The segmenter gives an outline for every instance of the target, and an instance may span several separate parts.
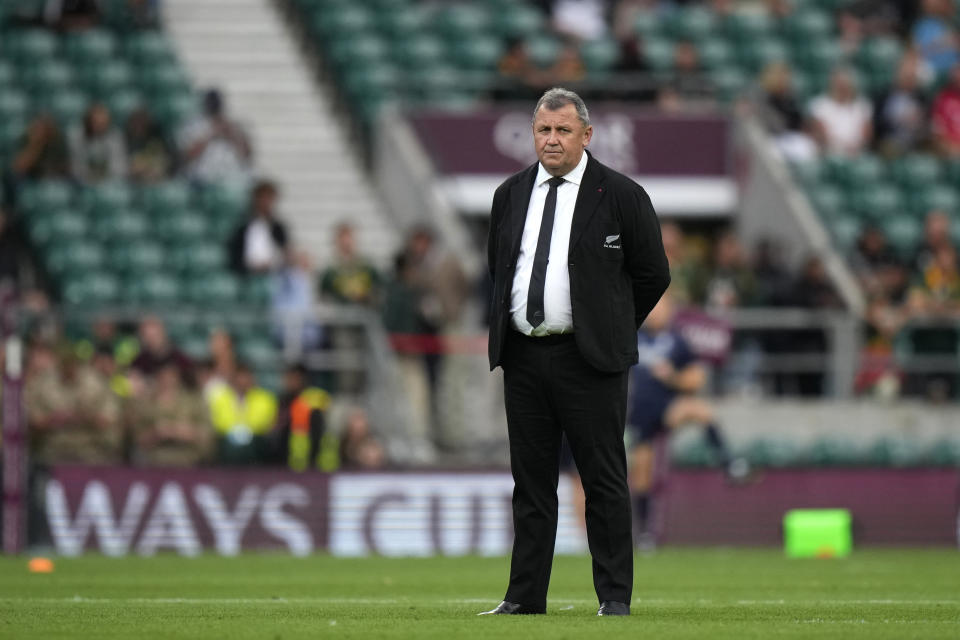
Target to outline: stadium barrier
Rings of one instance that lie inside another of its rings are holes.
[[[154,469],[64,466],[51,469],[42,490],[43,514],[55,552],[68,556],[93,551],[113,556],[171,551],[190,556],[208,550],[228,556],[250,549],[280,549],[299,556],[324,551],[339,556],[507,555],[512,541],[511,508],[512,478],[506,472],[294,473],[277,470],[202,469],[177,471]],[[766,471],[748,486],[732,486],[713,470],[674,470],[661,494],[665,543],[691,545],[780,545],[782,516],[793,508],[846,508],[853,516],[855,544],[949,545],[957,542],[959,469],[812,469]],[[573,498],[573,479],[564,475],[560,483],[560,520],[556,548],[558,553],[581,553],[587,548]]]

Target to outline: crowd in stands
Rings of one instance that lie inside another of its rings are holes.
[[[121,326],[106,318],[96,321],[89,339],[78,343],[55,339],[56,332],[38,331],[29,344],[25,376],[25,407],[32,454],[40,463],[131,464],[142,466],[192,466],[214,464],[286,466],[294,470],[375,469],[388,464],[384,448],[373,432],[365,411],[358,407],[338,407],[328,392],[311,384],[311,373],[298,364],[286,368],[278,395],[258,385],[254,372],[236,358],[229,333],[219,330],[210,333],[210,360],[195,362],[172,343],[160,318],[149,316],[140,320],[135,336],[124,333]]]

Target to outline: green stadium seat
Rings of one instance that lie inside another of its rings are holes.
[[[728,36],[740,43],[751,41],[757,41],[771,36],[775,33],[773,20],[770,14],[764,11],[748,9],[736,11],[723,20],[721,26]]]
[[[764,437],[755,440],[749,444],[746,450],[746,455],[752,464],[759,467],[773,467],[777,468],[804,465],[808,460],[811,453],[800,444],[784,438]]]
[[[107,213],[97,215],[94,222],[95,234],[102,240],[109,243],[131,242],[148,238],[151,233],[151,226],[146,215],[135,209],[113,210]]]
[[[941,177],[942,168],[939,162],[934,156],[925,154],[912,154],[904,157],[894,162],[891,171],[895,180],[905,188],[911,190],[923,189],[936,183]]]
[[[202,204],[207,212],[216,217],[228,217],[234,219],[238,219],[245,214],[249,205],[249,185],[241,181],[225,181],[215,184],[207,185],[201,195]]]
[[[108,263],[115,272],[127,272],[138,274],[156,271],[164,268],[167,262],[167,252],[163,245],[153,240],[145,239],[121,242],[111,246],[108,255]]]
[[[716,14],[707,7],[700,5],[689,5],[671,14],[666,21],[666,30],[673,38],[698,42],[712,35],[717,28]]]
[[[152,216],[159,217],[170,215],[189,208],[192,200],[192,193],[189,185],[185,180],[174,179],[142,187],[138,195],[138,201]]]
[[[102,98],[118,91],[130,89],[134,82],[135,74],[131,66],[124,61],[118,60],[99,62],[84,65],[81,75],[85,89],[98,98]]]
[[[12,30],[4,34],[2,42],[4,52],[19,64],[35,64],[52,59],[57,54],[59,47],[57,38],[52,32],[42,29],[30,29]]]
[[[353,67],[344,75],[342,83],[345,90],[354,100],[361,101],[371,98],[393,95],[403,83],[406,76],[390,63],[381,63]]]
[[[161,65],[165,66],[174,62],[176,56],[172,44],[162,32],[150,30],[132,34],[127,37],[124,43],[124,48],[127,56],[136,66],[143,67]]]
[[[102,98],[103,103],[105,104],[111,113],[112,117],[118,126],[124,126],[130,114],[138,108],[145,105],[146,103],[142,95],[138,92],[129,88],[125,89],[121,88]]]
[[[753,39],[744,39],[738,42],[736,50],[736,57],[742,66],[754,73],[758,73],[773,62],[786,62],[789,58],[789,49],[785,42],[775,37],[761,37]]]
[[[185,70],[175,62],[139,69],[136,79],[142,91],[152,98],[159,98],[172,94],[191,94],[190,80]]]
[[[886,180],[886,167],[883,161],[873,154],[864,154],[850,159],[844,165],[842,173],[836,178],[850,188],[859,189],[864,189]]]
[[[831,435],[818,438],[810,448],[810,462],[817,466],[846,466],[862,464],[868,459],[868,452],[863,442],[836,435]]]
[[[55,117],[62,127],[68,128],[81,123],[89,105],[88,97],[80,91],[75,89],[66,88],[48,95],[40,104],[39,110],[47,111]]]
[[[199,330],[194,333],[180,338],[177,342],[177,346],[191,358],[197,361],[202,361],[210,358],[209,342],[209,338],[206,331]]]
[[[267,306],[270,300],[272,287],[272,282],[270,276],[248,276],[243,287],[243,299],[251,305],[263,307]],[[261,332],[265,335],[266,331]]]
[[[121,288],[119,279],[112,273],[100,271],[75,271],[66,280],[62,288],[64,302],[68,304],[94,307],[114,302],[119,299]]]
[[[29,214],[34,212],[54,210],[68,208],[73,204],[74,196],[74,189],[67,180],[51,180],[34,181],[26,184],[21,191],[18,201],[19,208]]]
[[[920,217],[933,210],[940,210],[952,214],[960,213],[960,198],[955,190],[946,185],[936,184],[912,191],[912,196],[910,201],[911,209],[915,216]]]
[[[197,321],[191,314],[175,313],[166,314],[163,319],[168,335],[173,342],[178,345],[185,339],[200,331]]]
[[[337,67],[344,67],[361,66],[366,64],[385,61],[389,59],[391,51],[391,47],[388,40],[373,33],[365,33],[358,36],[347,34],[333,40],[327,46],[329,58]]]
[[[868,69],[875,70],[879,69],[888,70],[895,70],[897,65],[904,53],[904,48],[899,39],[889,36],[870,38],[863,43],[856,55],[857,61]]]
[[[187,293],[190,300],[197,304],[203,304],[207,306],[228,305],[238,303],[241,286],[236,276],[226,272],[212,272],[214,273],[195,274],[186,281]]]
[[[58,275],[87,273],[101,268],[105,263],[105,252],[99,243],[75,238],[71,238],[52,246],[48,247],[45,253],[45,262],[48,270],[53,274]]]
[[[656,11],[651,10],[646,11],[638,11],[635,17],[633,26],[635,32],[641,39],[646,40],[650,38],[662,38],[665,34],[665,26]]]
[[[12,65],[6,60],[0,59],[0,88],[6,91],[11,89],[17,82],[17,75]]]
[[[277,366],[281,360],[281,353],[267,338],[263,337],[252,336],[239,342],[237,349],[239,360],[245,363],[255,369],[263,369]]]
[[[792,57],[798,69],[815,77],[824,77],[844,59],[844,53],[840,45],[835,38],[821,38],[805,41],[795,42],[793,46]]]
[[[824,182],[818,185],[811,187],[807,193],[814,207],[823,217],[828,218],[832,217],[839,212],[843,211],[847,205],[847,199],[844,191],[837,187]]]
[[[184,125],[199,113],[199,104],[195,95],[188,89],[175,89],[163,95],[155,95],[151,101],[151,105],[153,113],[160,123],[169,130],[174,130]]]
[[[118,46],[116,38],[111,32],[101,29],[88,29],[68,34],[64,40],[64,53],[67,58],[74,62],[86,63],[101,62],[107,61],[117,52]]]
[[[51,210],[45,209],[34,212],[28,216],[26,221],[29,235],[34,244],[39,247],[76,240],[84,237],[88,232],[90,225],[86,217],[70,209]]]
[[[0,90],[0,119],[4,120],[11,119],[25,119],[30,112],[30,101],[25,94],[12,88]]]
[[[202,274],[223,270],[226,266],[227,258],[224,244],[219,242],[204,241],[200,240],[189,244],[179,244],[171,245],[169,252],[171,265],[180,271],[193,274]]]
[[[714,88],[721,100],[729,102],[739,96],[746,90],[750,83],[750,79],[744,72],[733,66],[715,70],[710,74],[709,79]]]
[[[81,198],[84,207],[87,211],[99,214],[128,209],[134,201],[134,191],[126,181],[112,180],[88,186],[82,191]]]
[[[619,42],[611,38],[601,38],[584,42],[580,45],[580,56],[587,71],[592,74],[608,72],[615,67],[619,60],[621,54]]]
[[[827,227],[830,234],[834,241],[841,250],[845,252],[851,250],[862,232],[864,226],[862,220],[855,215],[845,214],[836,214],[827,222]]]
[[[492,29],[503,38],[527,38],[543,31],[545,20],[543,13],[537,9],[525,3],[510,3],[494,13],[492,17]]]
[[[407,97],[414,101],[428,101],[437,97],[447,95],[461,90],[461,73],[454,67],[443,65],[438,65],[431,67],[426,67],[418,70],[414,70],[409,73],[409,82],[412,93]]]
[[[169,305],[183,299],[183,293],[180,281],[174,275],[161,271],[155,271],[132,275],[125,280],[123,291],[123,296],[126,301],[137,304],[150,306],[159,305]]]
[[[734,63],[735,51],[724,38],[709,38],[702,41],[698,41],[696,45],[701,65],[706,69],[711,70],[718,70],[726,68],[730,66]]]
[[[872,463],[877,466],[908,467],[922,466],[927,462],[928,448],[914,436],[889,436],[879,439],[873,447],[870,454]]]
[[[491,16],[483,5],[469,4],[453,4],[439,9],[435,14],[432,26],[438,34],[450,40],[459,40],[474,37],[490,29],[492,25]]]
[[[883,222],[883,230],[891,246],[904,257],[912,256],[922,236],[922,221],[915,216],[907,215],[899,215]]]
[[[499,60],[503,53],[503,45],[501,40],[492,36],[475,36],[461,39],[452,44],[451,53],[453,61],[463,69],[471,70],[478,69],[496,69]]]
[[[849,202],[851,207],[860,214],[874,221],[880,221],[905,212],[907,205],[901,191],[896,186],[885,184],[880,184],[866,191],[853,190],[849,196]]]
[[[554,37],[540,34],[526,38],[525,44],[529,58],[537,65],[541,67],[548,67],[556,61],[561,51],[562,47],[561,42]]]
[[[60,60],[41,60],[23,68],[22,84],[32,94],[42,96],[73,87],[76,83],[75,73],[70,65]]]
[[[414,70],[427,66],[436,65],[444,63],[448,55],[446,43],[436,36],[423,35],[411,41],[397,41],[394,46],[393,53],[397,61],[409,69]]]
[[[826,164],[818,158],[813,158],[802,162],[791,162],[790,167],[795,179],[802,185],[809,189],[812,194],[827,178]]]
[[[393,41],[408,41],[418,37],[425,32],[429,24],[429,15],[420,4],[396,9],[382,9],[376,12],[375,18],[378,31],[388,38]]]
[[[672,69],[674,61],[674,43],[670,40],[662,38],[652,37],[648,37],[643,42],[643,56],[646,63],[651,70],[655,71],[666,71]]]
[[[834,21],[829,14],[815,8],[799,8],[783,19],[782,30],[785,36],[795,43],[802,44],[814,41],[832,38],[835,30]]]
[[[376,21],[372,11],[362,5],[354,3],[349,5],[339,6],[334,6],[315,12],[311,21],[311,25],[316,34],[324,39],[333,37],[372,31],[376,28]]]
[[[202,212],[195,210],[180,210],[155,220],[155,229],[160,238],[168,242],[187,243],[197,242],[206,239],[209,231],[207,221]]]

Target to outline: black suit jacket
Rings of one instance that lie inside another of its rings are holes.
[[[596,369],[606,372],[622,372],[638,361],[636,331],[670,283],[669,267],[663,248],[658,220],[650,200],[644,189],[629,178],[607,167],[588,154],[588,161],[575,204],[568,253],[571,304],[576,343],[584,358]],[[491,370],[502,363],[506,335],[510,330],[510,302],[512,285],[528,206],[539,164],[535,164],[502,183],[494,193],[488,242],[488,265],[493,284],[488,350]]]

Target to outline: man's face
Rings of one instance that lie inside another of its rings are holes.
[[[578,163],[592,136],[592,127],[584,125],[578,117],[575,106],[570,103],[556,110],[550,110],[542,106],[536,114],[533,125],[533,131],[536,152],[541,163],[552,176],[561,177],[570,172]]]

